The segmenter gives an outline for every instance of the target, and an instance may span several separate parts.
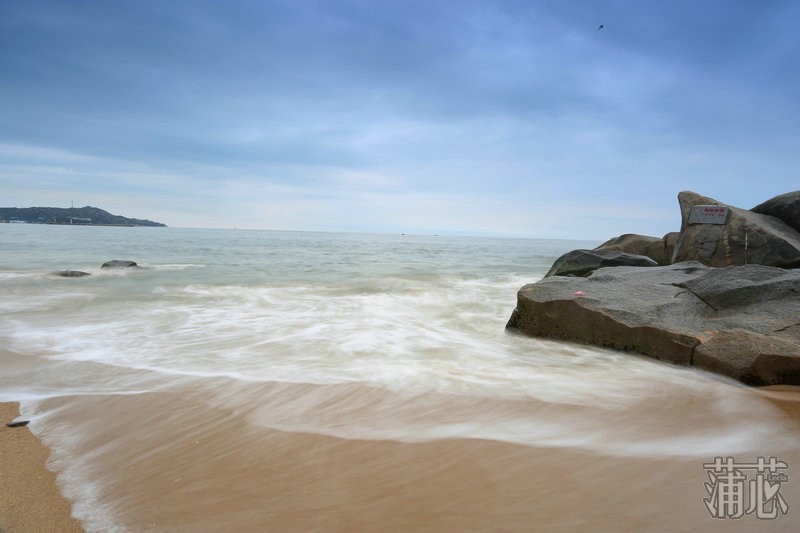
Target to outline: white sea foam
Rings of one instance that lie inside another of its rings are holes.
[[[31,302],[27,319],[10,319],[0,330],[10,341],[10,348],[19,352],[53,354],[57,358],[105,363],[117,366],[203,376],[223,376],[247,380],[326,384],[361,382],[396,390],[415,389],[494,396],[532,396],[542,400],[578,403],[614,402],[629,395],[643,373],[685,379],[685,371],[624,355],[626,370],[619,380],[620,354],[611,351],[504,334],[503,323],[514,304],[506,288],[519,285],[519,280],[501,282],[499,289],[486,280],[444,279],[422,286],[396,279],[394,291],[365,291],[356,286],[309,284],[294,286],[191,285],[183,287],[156,287],[151,293],[120,301],[116,293],[88,295],[71,291],[49,293],[37,302]],[[45,307],[61,309],[60,315],[40,316],[34,311]]]
[[[29,279],[41,278],[43,274],[41,272],[19,271],[5,271],[0,273],[0,282],[12,280]]]

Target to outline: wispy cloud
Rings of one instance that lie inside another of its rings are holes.
[[[800,109],[799,38],[791,23],[800,15],[796,2],[778,1],[761,6],[729,1],[650,3],[590,2],[577,9],[568,3],[484,2],[220,2],[119,3],[73,2],[0,3],[0,100],[0,203],[42,203],[74,199],[177,225],[380,231],[438,231],[602,238],[631,230],[662,235],[678,226],[675,193],[688,188],[747,207],[797,186]]]

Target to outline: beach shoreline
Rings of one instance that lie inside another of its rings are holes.
[[[19,404],[15,402],[0,403],[0,496],[0,531],[7,533],[16,533],[50,531],[69,533],[85,531],[80,522],[71,516],[71,504],[61,495],[56,482],[56,474],[47,469],[46,464],[51,451],[26,427],[8,428],[5,424],[12,421],[19,416]]]
[[[0,403],[0,473],[0,490],[3,495],[0,505],[0,531],[6,533],[36,531],[84,532],[82,524],[71,516],[71,504],[59,492],[55,474],[46,468],[50,450],[27,427],[9,428],[4,426],[19,415],[19,403]],[[298,446],[317,448],[323,443],[333,443],[333,447],[345,446],[359,451],[356,455],[375,453],[376,458],[398,453],[407,465],[420,460],[433,465],[438,458],[448,456],[448,450],[468,450],[476,463],[486,462],[485,466],[467,476],[470,467],[461,465],[468,470],[457,476],[460,487],[477,474],[496,470],[492,457],[502,458],[500,463],[513,459],[521,465],[538,465],[533,471],[542,473],[541,466],[551,463],[543,457],[560,458],[560,466],[545,469],[554,477],[571,476],[595,461],[590,454],[563,449],[543,449],[491,441],[467,440],[448,440],[418,444],[400,444],[392,442],[366,441],[345,442],[327,437],[279,433],[274,436],[285,444],[277,449],[293,449]],[[751,389],[753,394],[769,401],[786,414],[787,430],[795,430],[800,424],[800,387],[779,386]],[[286,468],[286,475],[298,475],[297,465],[286,467],[294,456],[294,451],[285,457],[273,457],[271,468],[279,469]],[[523,476],[504,488],[510,489],[514,486],[538,493],[544,488],[527,482]],[[289,527],[309,524],[287,514],[271,524]],[[641,458],[630,460],[649,470],[654,465],[672,464],[674,460],[651,460]],[[330,463],[352,462],[351,451],[339,456],[339,452],[331,452]],[[400,530],[408,526],[424,528],[424,522],[402,522],[391,529]],[[623,461],[600,457],[599,462],[610,462],[614,469],[625,466]],[[213,484],[212,468],[199,476],[196,482],[201,483],[203,478]],[[685,477],[690,477],[692,462],[680,461]],[[453,490],[446,475],[440,482],[442,491]],[[600,498],[595,491],[589,490],[583,497]],[[607,504],[601,497],[594,507],[602,507]],[[383,480],[389,486],[397,472]],[[649,530],[654,524],[645,522],[640,524]],[[629,481],[633,481],[636,469],[632,467]],[[144,527],[144,523],[128,524],[135,528]],[[570,505],[558,503],[566,513]],[[333,470],[332,479],[344,474]],[[223,433],[230,434],[237,424],[233,425]],[[349,517],[356,526],[364,523]],[[248,503],[258,508],[259,502],[254,500]],[[361,475],[368,475],[371,468],[365,468]],[[333,483],[328,489],[335,492],[337,484]],[[387,490],[386,497],[392,498],[393,490]],[[305,459],[320,458],[312,454]],[[425,474],[421,468],[417,475]],[[189,516],[183,517],[191,524]],[[701,512],[695,518],[702,518]]]

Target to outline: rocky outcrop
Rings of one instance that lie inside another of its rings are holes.
[[[558,258],[545,276],[586,276],[598,268],[613,266],[657,266],[657,263],[648,257],[615,251],[603,250],[589,250],[579,249],[567,253]]]
[[[734,265],[755,264],[788,268],[800,268],[800,233],[777,218],[730,206],[690,191],[682,191],[678,196],[682,219],[681,229],[672,258],[672,263],[695,260],[709,266],[724,267]],[[690,223],[692,208],[701,205],[726,207],[728,212],[725,224]]]
[[[666,234],[663,238],[665,243],[665,264],[672,264],[672,258],[674,254],[674,250],[676,246],[680,233],[678,232],[671,232]]]
[[[103,268],[121,268],[134,267],[138,267],[138,264],[136,262],[128,260],[116,260],[116,259],[104,263],[100,266]]]
[[[696,367],[734,378],[749,384],[759,385],[766,384],[800,384],[800,371],[797,366],[797,359],[800,355],[799,343],[779,337],[766,335],[740,329],[731,329],[717,334],[712,338],[701,344],[695,350],[693,363]]]
[[[583,280],[555,276],[524,286],[518,293],[518,303],[506,327],[536,336],[583,342],[628,351],[638,352],[661,360],[706,369],[752,384],[800,384],[800,271],[757,265],[737,266],[723,269],[711,268],[696,261],[647,268],[631,267],[600,268]]]
[[[628,254],[641,255],[647,256],[659,264],[665,265],[670,263],[678,233],[669,233],[661,238],[636,234],[624,234],[608,240],[593,250],[604,250],[624,252]]]
[[[77,277],[90,276],[91,274],[86,272],[74,270],[64,270],[53,273],[55,275],[65,277]]]
[[[779,219],[800,233],[800,190],[788,193],[782,194],[764,202],[751,209],[752,212],[771,216]]]

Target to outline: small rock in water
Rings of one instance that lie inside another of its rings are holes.
[[[29,420],[22,420],[24,421],[19,421],[8,423],[5,425],[8,427],[18,427],[25,426],[29,424]]]
[[[89,276],[92,274],[82,271],[72,270],[66,269],[68,270],[63,270],[53,274],[63,277],[78,277]]]
[[[134,267],[138,267],[137,263],[133,261],[127,260],[117,260],[115,259],[102,264],[101,268],[111,268]]]

